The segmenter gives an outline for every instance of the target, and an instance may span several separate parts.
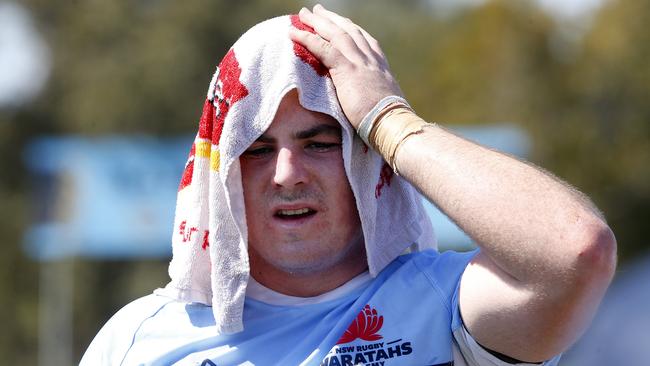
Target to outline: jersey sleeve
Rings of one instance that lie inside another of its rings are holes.
[[[132,345],[136,334],[141,325],[148,319],[153,316],[168,303],[173,300],[172,299],[152,294],[131,302],[115,314],[101,329],[95,337],[84,354],[80,362],[80,366],[103,365],[119,365]]]
[[[454,350],[454,365],[461,366],[510,366],[514,365],[521,366],[556,366],[560,360],[560,355],[542,363],[509,363],[498,358],[489,352],[476,341],[467,330],[463,324],[453,332],[455,341]]]
[[[557,366],[561,355],[555,357],[542,363],[512,363],[502,360],[487,350],[476,341],[465,327],[460,314],[459,297],[460,281],[462,277],[462,273],[456,280],[455,286],[451,298],[452,322],[452,331],[455,342],[454,347],[454,365],[459,366],[510,366],[514,365],[521,366]]]

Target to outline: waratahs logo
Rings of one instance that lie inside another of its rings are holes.
[[[384,317],[374,308],[369,305],[365,305],[338,341],[336,345],[321,362],[320,366],[345,366],[349,365],[382,366],[390,364],[390,360],[410,355],[413,351],[411,342],[400,339],[385,341],[383,336],[379,333],[384,325]]]
[[[367,341],[374,341],[384,338],[378,333],[383,325],[383,316],[379,315],[375,308],[371,308],[368,304],[364,307],[353,321],[337,343],[338,344],[342,344],[351,342],[357,339],[361,339]]]

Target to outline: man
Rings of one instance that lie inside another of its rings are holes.
[[[290,57],[281,50],[292,47],[282,37],[243,48],[272,33],[272,24],[289,24],[286,18],[254,27],[237,42],[221,64],[211,84],[198,135],[179,192],[173,260],[169,270],[173,281],[163,290],[128,305],[101,330],[82,360],[82,364],[186,364],[209,365],[257,364],[384,365],[504,365],[527,362],[556,365],[561,354],[585,329],[614,273],[616,245],[610,228],[586,197],[544,171],[458,137],[440,127],[420,121],[404,100],[376,40],[350,21],[317,5],[313,12],[303,9],[287,31],[295,43]],[[478,243],[480,252],[439,254],[426,249],[427,228],[407,213],[382,221],[388,211],[418,213],[420,209],[410,207],[410,184],[432,201]],[[344,116],[338,114],[338,103],[322,103],[334,89]],[[375,150],[381,154],[387,164],[374,165]],[[373,193],[363,187],[368,182],[374,186],[377,171],[380,177]],[[423,252],[396,256],[407,247]],[[350,123],[372,150],[353,135]]]

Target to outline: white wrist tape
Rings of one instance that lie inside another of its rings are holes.
[[[411,109],[412,109],[405,99],[398,96],[393,95],[385,97],[378,102],[366,115],[361,122],[358,129],[358,133],[359,135],[366,145],[370,146],[369,140],[369,136],[376,122],[378,115],[388,106],[395,103],[404,105]]]

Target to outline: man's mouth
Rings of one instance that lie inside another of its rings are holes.
[[[298,209],[281,209],[277,211],[274,215],[275,217],[286,220],[299,219],[311,216],[317,213],[315,210],[308,208],[300,208]]]

